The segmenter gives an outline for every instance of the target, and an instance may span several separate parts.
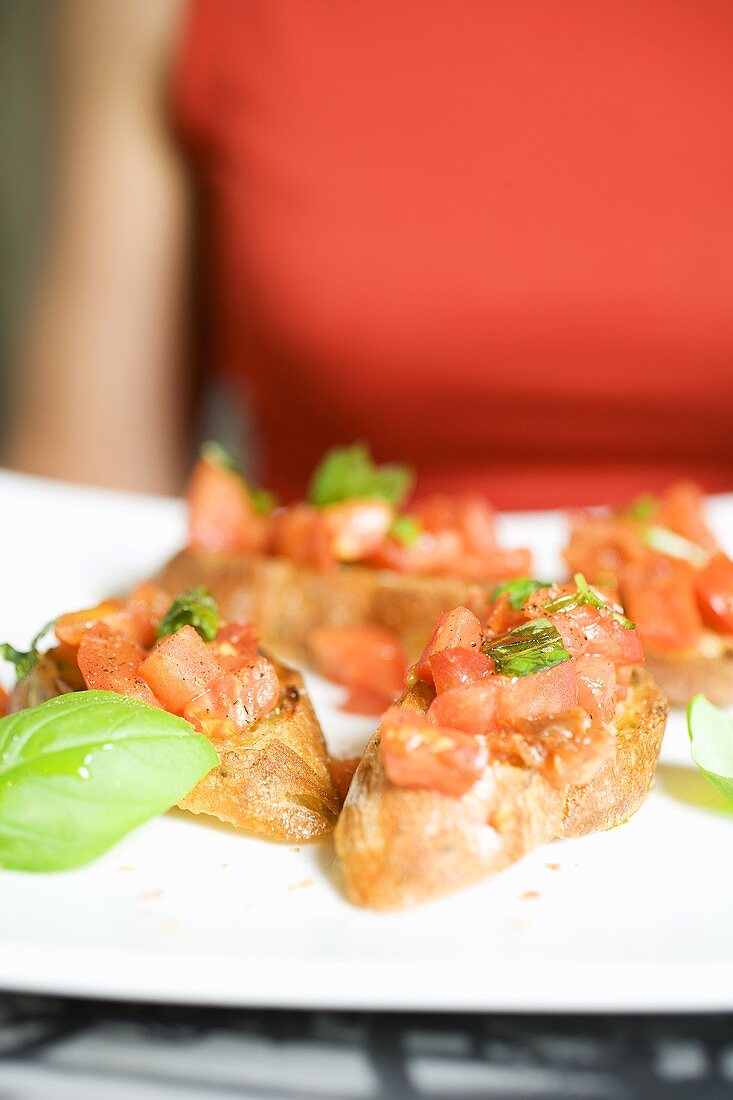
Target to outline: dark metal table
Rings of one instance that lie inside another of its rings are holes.
[[[126,1100],[159,1097],[163,1100],[198,1100],[237,1097],[261,1100],[426,1100],[494,1098],[545,1100],[630,1097],[716,1100],[733,1096],[733,1016],[491,1016],[252,1011],[141,1005],[0,994],[0,1100]]]

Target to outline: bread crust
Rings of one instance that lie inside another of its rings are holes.
[[[497,763],[489,765],[483,778],[463,797],[455,798],[433,791],[399,788],[388,782],[381,759],[379,732],[374,735],[355,774],[334,835],[346,894],[354,904],[387,911],[416,905],[494,874],[541,844],[557,838],[583,835],[622,823],[638,809],[651,784],[660,749],[668,708],[665,698],[644,669],[636,669],[628,698],[617,709],[618,746],[615,755],[586,786],[553,787],[532,769]],[[405,693],[399,704],[425,711],[433,697],[432,690],[419,684]]]
[[[194,814],[206,814],[267,839],[282,842],[304,842],[329,834],[334,827],[340,807],[340,800],[333,786],[328,768],[328,755],[321,728],[304,687],[301,674],[273,659],[282,690],[280,701],[276,709],[261,718],[236,740],[214,744],[221,760],[178,805]],[[51,650],[41,657],[34,670],[14,689],[9,708],[14,711],[42,702],[69,689],[59,678]]]
[[[171,591],[182,591],[195,584],[204,584],[214,595],[224,615],[232,619],[255,622],[268,646],[280,655],[308,666],[313,663],[308,640],[314,626],[334,626],[369,622],[389,628],[401,638],[411,662],[418,658],[441,613],[459,605],[467,606],[481,617],[486,611],[496,582],[474,582],[452,576],[417,576],[358,565],[337,565],[326,572],[310,568],[280,557],[225,555],[185,549],[165,566],[154,582]]]
[[[671,704],[675,706],[686,707],[692,697],[701,692],[715,705],[722,706],[733,704],[733,639],[717,636],[715,650],[708,653],[702,650],[670,651],[650,650],[647,646],[647,664],[651,674],[666,694]]]

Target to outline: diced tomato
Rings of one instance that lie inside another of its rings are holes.
[[[607,577],[615,578],[626,563],[650,561],[654,556],[652,550],[643,542],[639,522],[631,517],[611,514],[593,514],[581,513],[571,518],[572,525],[570,541],[565,553],[565,558],[572,573],[582,572],[591,583]]]
[[[567,618],[583,631],[587,642],[584,652],[609,657],[616,665],[633,665],[643,663],[644,659],[642,644],[638,630],[626,627],[611,613],[585,604],[572,611],[565,613]]]
[[[433,726],[424,716],[408,710],[395,718],[393,707],[383,719],[380,736],[382,760],[388,780],[396,786],[431,790],[457,797],[464,795],[483,774],[488,758],[485,744],[459,730]]]
[[[394,696],[389,697],[360,687],[350,687],[345,700],[341,703],[339,708],[342,712],[346,713],[377,717],[382,715],[387,705],[392,702]]]
[[[52,655],[57,674],[57,682],[64,686],[66,690],[74,691],[83,690],[85,683],[78,664],[78,647],[68,645],[64,643],[60,643],[50,651]]]
[[[712,557],[707,565],[695,574],[694,581],[698,601],[704,624],[713,630],[722,633],[733,633],[733,561],[721,552]]]
[[[103,622],[114,632],[130,641],[143,645],[150,645],[154,639],[154,630],[145,616],[130,608],[122,600],[107,600],[94,607],[64,614],[60,616],[55,625],[55,632],[60,641],[71,646],[78,646],[85,631],[97,623]]]
[[[187,702],[182,709],[183,716],[202,732],[213,739],[226,737],[243,731],[277,706],[280,695],[280,686],[274,666],[264,658],[260,657],[251,664],[231,672],[226,672],[209,683],[205,689]]]
[[[360,762],[361,757],[347,758],[342,759],[334,757],[330,757],[328,763],[329,771],[333,785],[342,801],[346,798],[354,774]]]
[[[356,499],[331,505],[321,509],[328,533],[330,550],[336,561],[351,562],[363,560],[381,545],[395,517],[394,508],[385,501]]]
[[[705,549],[712,551],[716,548],[715,538],[709,528],[705,518],[705,495],[701,487],[691,482],[680,482],[672,485],[662,495],[659,515],[656,521]]]
[[[446,649],[464,648],[469,649],[479,649],[482,641],[481,622],[467,607],[458,607],[441,615],[431,637],[415,667],[415,677],[427,683],[432,683],[432,672],[429,659],[436,653]]]
[[[233,671],[245,665],[252,664],[258,657],[258,637],[253,624],[233,622],[221,625],[214,641],[208,644],[209,649],[225,670]]]
[[[503,593],[491,605],[484,620],[485,631],[493,635],[502,635],[525,621],[525,616],[522,609],[515,610],[510,604],[508,593]]]
[[[330,534],[323,514],[323,510],[303,502],[281,510],[272,516],[270,523],[269,547],[274,554],[281,555],[293,561],[323,569],[333,567],[335,560],[332,553]]]
[[[312,631],[309,637],[309,646],[316,669],[329,679],[372,696],[381,701],[377,713],[379,713],[403,690],[407,659],[403,644],[390,629],[367,623],[335,627],[320,627]]]
[[[604,725],[594,724],[588,713],[579,706],[565,712],[529,721],[519,720],[515,729],[509,732],[505,739],[526,766],[535,768],[551,786],[563,787],[569,784],[586,784],[593,779],[605,761],[614,755],[615,747],[615,734]]]
[[[77,656],[78,665],[88,689],[112,691],[135,698],[152,706],[161,707],[161,703],[140,673],[140,667],[145,655],[143,647],[128,640],[116,633],[105,622],[99,622],[86,631],[82,637]]]
[[[211,682],[218,679],[226,672],[193,627],[186,625],[173,634],[165,637],[151,650],[140,667],[140,674],[169,711],[180,714],[187,703],[206,689]]]
[[[593,721],[605,724],[613,718],[616,705],[616,667],[609,658],[598,655],[582,655],[575,663],[578,691],[578,706],[588,713]]]
[[[702,620],[695,593],[694,574],[686,565],[663,562],[650,568],[628,566],[624,571],[622,586],[623,599],[628,615],[636,622],[645,645],[674,650],[696,646],[702,629]]]
[[[460,647],[438,651],[429,658],[434,685],[438,693],[478,682],[493,672],[493,662],[479,649],[468,649]]]
[[[200,459],[196,465],[186,491],[189,511],[189,545],[191,549],[218,552],[242,553],[256,551],[262,547],[266,538],[267,521],[254,510],[248,487],[243,478],[216,462]]]
[[[507,725],[518,719],[533,719],[562,712],[577,706],[578,688],[573,661],[567,660],[553,667],[522,677],[492,675],[471,686],[451,690],[438,695],[429,708],[429,719],[437,725],[455,728],[472,734],[483,733]]]
[[[145,582],[137,586],[131,594],[127,602],[128,609],[144,617],[151,625],[155,629],[168,611],[173,601],[173,596],[166,590],[150,582]]]
[[[8,711],[9,699],[9,695],[4,689],[0,687],[0,718],[5,716]]]

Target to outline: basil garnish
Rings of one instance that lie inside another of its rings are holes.
[[[625,629],[635,629],[635,624],[601,598],[589,584],[582,573],[576,573],[573,579],[576,586],[576,592],[567,594],[550,601],[543,606],[547,615],[572,610],[584,604],[609,613]]]
[[[308,492],[308,499],[313,505],[324,506],[356,498],[381,499],[399,508],[412,488],[414,480],[412,471],[407,466],[395,464],[377,465],[373,463],[368,448],[360,443],[349,447],[335,449],[328,452],[314,472]]]
[[[642,537],[645,543],[654,550],[666,556],[681,560],[687,561],[697,568],[704,568],[709,560],[709,555],[701,546],[665,527],[652,525],[643,532]]]
[[[30,871],[56,871],[81,866],[103,853],[133,828],[174,805],[219,762],[211,743],[183,720],[167,712],[113,692],[85,691],[63,695],[0,720],[0,867]]]
[[[28,651],[19,651],[9,643],[0,643],[0,657],[14,664],[17,682],[25,678],[35,667],[39,659],[38,645],[48,631],[54,627],[56,620],[54,619],[45,625],[33,638]]]
[[[537,618],[521,625],[501,636],[484,642],[482,651],[492,659],[497,673],[512,676],[525,676],[551,667],[570,659],[570,655],[564,647],[561,636],[554,625],[547,618]]]
[[[635,519],[644,520],[650,520],[657,512],[659,508],[659,501],[654,497],[648,494],[642,494],[635,499],[629,506],[627,510],[628,515]]]
[[[692,759],[709,781],[727,797],[733,800],[733,718],[715,706],[703,694],[698,694],[690,701],[687,711],[688,732],[690,737]]]
[[[220,620],[218,608],[213,596],[204,586],[199,585],[188,590],[176,597],[157,628],[157,637],[161,638],[174,633],[186,625],[192,626],[199,634],[205,642],[213,641],[216,636]]]
[[[520,577],[499,584],[493,591],[491,595],[491,602],[495,601],[505,594],[508,596],[508,603],[513,610],[520,610],[529,597],[537,590],[551,587],[550,582],[545,582],[528,577]]]

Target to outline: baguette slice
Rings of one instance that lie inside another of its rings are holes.
[[[282,689],[281,699],[277,708],[257,721],[243,738],[231,743],[216,743],[220,764],[205,776],[178,805],[194,814],[206,814],[267,839],[286,842],[302,842],[331,833],[338,816],[340,801],[330,778],[327,752],[321,729],[298,672],[273,660]],[[15,689],[11,698],[10,710],[15,712],[72,689],[61,679],[51,650],[40,658],[35,668]]]
[[[460,577],[409,575],[357,565],[338,565],[328,571],[319,571],[279,557],[229,555],[184,549],[165,566],[154,582],[171,591],[182,591],[196,584],[203,584],[212,592],[226,618],[255,622],[266,644],[281,656],[306,665],[314,664],[308,640],[314,627],[372,623],[389,628],[399,636],[411,661],[417,660],[441,613],[461,604],[468,607],[480,617],[484,614],[497,581],[470,581]]]
[[[630,693],[616,711],[617,751],[587,786],[553,787],[532,769],[499,763],[488,766],[483,778],[464,796],[458,799],[434,791],[400,788],[388,782],[381,759],[379,731],[374,735],[355,774],[334,836],[346,894],[354,904],[389,911],[415,905],[478,881],[503,869],[537,846],[557,838],[578,836],[616,826],[636,812],[650,787],[660,749],[668,708],[665,697],[644,669],[634,669]],[[419,683],[403,695],[400,704],[425,711],[434,697],[431,689]]]
[[[664,691],[673,706],[686,707],[693,696],[702,692],[714,705],[723,706],[733,704],[733,636],[720,635],[705,630],[700,646],[694,649],[675,652],[646,648],[647,664],[651,674]]]

